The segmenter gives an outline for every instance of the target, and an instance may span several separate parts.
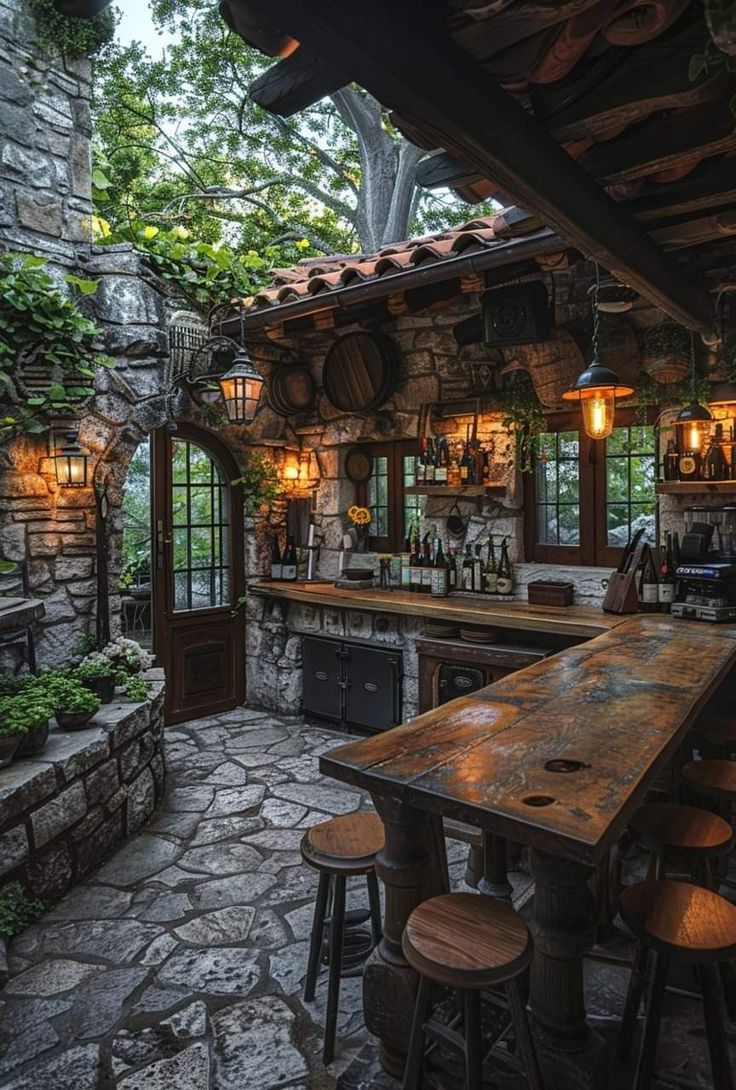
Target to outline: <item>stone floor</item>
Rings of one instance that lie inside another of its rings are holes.
[[[375,1045],[362,1026],[360,980],[343,981],[337,1060],[326,1072],[320,1058],[326,982],[322,976],[315,1003],[303,1004],[301,994],[316,876],[300,862],[298,846],[305,828],[330,816],[370,806],[367,797],[319,776],[317,757],[343,740],[343,735],[293,718],[276,717],[245,709],[176,727],[167,732],[168,789],[164,803],[147,827],[124,846],[91,878],[11,944],[11,980],[0,998],[0,1087],[19,1090],[332,1090],[395,1090],[399,1085],[377,1070]],[[675,1000],[667,1023],[662,1086],[708,1087],[700,1010],[691,1000]],[[626,981],[625,970],[588,965],[589,1011],[609,1033],[619,1013]],[[466,848],[450,841],[451,876],[461,884]],[[528,900],[529,879],[514,873],[516,900]],[[616,1072],[617,1090],[631,1087],[631,1070]],[[358,880],[350,896],[363,898]]]

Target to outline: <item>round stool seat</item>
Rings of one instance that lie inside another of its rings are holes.
[[[732,827],[722,818],[706,810],[691,806],[664,803],[643,805],[635,814],[630,825],[630,830],[640,847],[655,854],[670,852],[682,853],[691,856],[717,857],[726,854],[731,848],[733,841]]]
[[[696,722],[695,728],[707,741],[716,746],[724,748],[736,748],[736,718],[722,713],[707,718],[703,717]]]
[[[621,895],[620,912],[622,919],[646,946],[674,961],[702,964],[730,960],[736,955],[736,906],[714,892],[687,882],[665,880],[654,882],[642,882],[626,888]]]
[[[531,954],[530,934],[525,923],[509,905],[483,896],[463,893],[441,894],[420,904],[411,914],[404,930],[402,945],[405,958],[418,973],[436,982],[460,989],[479,988],[503,982],[520,974],[529,962]]]
[[[725,759],[706,759],[698,761],[692,761],[685,765],[682,771],[683,783],[699,795],[727,800],[736,801],[736,762]]]
[[[384,847],[385,837],[383,822],[377,814],[369,812],[356,812],[336,817],[307,829],[300,846],[303,860],[318,870],[350,876],[365,874],[374,868],[376,854]]]

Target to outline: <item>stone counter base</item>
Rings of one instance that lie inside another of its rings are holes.
[[[115,701],[102,707],[88,728],[66,733],[53,726],[45,750],[37,756],[17,761],[0,771],[0,886],[17,879],[35,896],[47,902],[57,900],[71,887],[95,868],[121,840],[137,831],[150,816],[162,794],[164,779],[163,731],[163,680],[152,680],[149,699],[137,704]]]

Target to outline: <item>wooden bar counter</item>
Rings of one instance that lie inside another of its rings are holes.
[[[594,942],[595,914],[588,883],[612,844],[621,834],[650,784],[669,760],[698,713],[736,663],[736,628],[675,620],[659,615],[633,615],[586,643],[564,651],[393,730],[337,748],[320,758],[322,772],[370,791],[387,829],[386,849],[379,857],[378,872],[386,888],[385,936],[363,974],[366,1026],[380,1038],[382,1064],[395,1075],[402,1070],[415,986],[414,976],[401,955],[401,933],[413,906],[447,888],[441,817],[455,818],[530,845],[535,888],[533,927],[535,942],[531,1002],[547,1090],[602,1090],[608,1083],[608,1063],[601,1040],[587,1026],[583,987],[583,958]],[[556,772],[549,761],[573,762],[574,771]]]

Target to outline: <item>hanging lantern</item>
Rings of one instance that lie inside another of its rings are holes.
[[[596,281],[593,291],[593,314],[594,322],[592,346],[593,350],[593,359],[591,365],[580,374],[571,388],[562,394],[562,399],[568,401],[579,401],[581,406],[585,433],[592,439],[604,439],[610,436],[614,426],[616,398],[629,396],[634,393],[634,389],[621,382],[615,372],[609,368],[601,365],[598,359],[600,314],[598,304],[598,295],[600,284],[598,267],[596,265]]]
[[[708,408],[700,404],[697,399],[696,384],[695,339],[691,330],[690,337],[690,360],[691,402],[679,411],[675,421],[675,425],[683,427],[683,449],[698,451],[702,450],[704,429],[702,425],[713,420],[712,414]]]
[[[87,486],[87,473],[88,453],[77,443],[78,433],[74,432],[64,433],[65,444],[59,448],[53,456],[57,482],[60,487],[69,487],[82,488]]]
[[[255,417],[264,381],[255,369],[244,347],[241,347],[229,370],[219,380],[220,390],[224,401],[229,422],[240,424],[250,423]]]

